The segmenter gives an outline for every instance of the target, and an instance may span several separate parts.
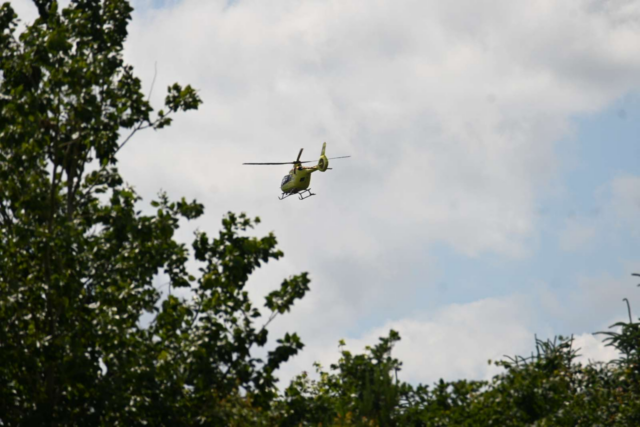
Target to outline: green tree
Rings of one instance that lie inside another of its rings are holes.
[[[410,388],[406,385],[398,382],[397,375],[402,363],[391,355],[394,344],[401,339],[396,331],[391,330],[388,337],[380,338],[379,343],[372,347],[367,347],[364,354],[353,354],[347,350],[342,350],[340,358],[336,364],[332,364],[328,372],[324,371],[319,363],[315,365],[319,380],[313,380],[306,372],[296,377],[285,391],[280,404],[280,410],[283,415],[281,425],[286,426],[309,425],[335,425],[386,426],[407,425],[400,422],[398,417],[402,400]],[[340,347],[345,346],[344,341],[340,341]]]
[[[154,114],[131,67],[123,63],[122,51],[132,10],[127,0],[76,0],[63,10],[52,0],[34,0],[40,16],[17,35],[17,15],[7,2],[0,9],[0,425],[219,425],[264,420],[263,413],[276,395],[274,371],[303,347],[296,334],[285,334],[263,362],[252,355],[252,348],[267,344],[267,328],[256,324],[261,315],[244,289],[251,272],[264,263],[282,257],[272,233],[262,238],[247,237],[244,232],[259,221],[228,213],[216,238],[198,232],[191,251],[200,266],[196,278],[185,268],[191,252],[173,238],[181,217],[190,220],[202,216],[203,206],[196,202],[172,201],[163,193],[152,204],[157,211],[152,215],[140,214],[140,198],[122,179],[117,168],[117,156],[135,133],[146,128],[157,130],[169,125],[176,112],[197,109],[201,101],[193,87],[175,84],[169,87],[164,109]],[[287,310],[309,289],[306,273],[288,279],[265,299],[272,317]],[[160,272],[167,275],[171,287],[192,289],[193,298],[162,297],[153,282]],[[140,318],[151,313],[151,324],[141,325]]]

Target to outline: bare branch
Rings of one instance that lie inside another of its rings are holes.
[[[269,324],[276,318],[279,313],[276,311],[272,311],[272,312],[269,318],[265,324],[263,325],[258,333],[259,334],[268,327]]]
[[[117,154],[124,146],[133,136],[136,132],[142,128],[143,122],[140,122],[127,137],[118,147],[116,150],[113,155]]]
[[[149,102],[153,91],[157,75],[157,60],[154,64],[154,74],[149,92],[147,101]]]
[[[144,127],[142,121],[136,126],[126,139],[122,142],[114,153],[114,155],[120,151],[124,146],[133,136],[137,131],[145,129],[153,126],[158,120]],[[155,62],[154,67],[154,74],[151,85],[147,100],[148,103],[153,91],[157,75],[157,62]]]

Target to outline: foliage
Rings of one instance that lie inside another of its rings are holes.
[[[37,0],[39,18],[18,35],[16,14],[7,2],[0,10],[0,284],[0,425],[222,425],[268,408],[276,393],[274,372],[303,346],[296,334],[286,334],[263,361],[253,357],[252,348],[267,344],[267,326],[255,326],[261,315],[244,289],[251,272],[264,263],[282,257],[272,233],[262,238],[245,237],[245,232],[260,220],[228,213],[216,238],[198,232],[193,245],[193,256],[200,266],[197,279],[188,272],[189,249],[173,238],[181,217],[190,220],[203,215],[203,206],[197,202],[171,201],[164,193],[152,204],[156,212],[145,216],[138,209],[140,198],[118,173],[116,155],[138,130],[169,126],[173,114],[198,108],[201,101],[195,89],[175,84],[169,87],[165,109],[155,116],[131,67],[123,63],[122,50],[132,9],[126,0],[77,0],[61,11],[55,1]],[[309,278],[304,274],[290,278],[267,297],[267,307],[273,315],[287,311],[308,289]],[[171,288],[192,289],[193,299],[162,298],[153,283],[160,273],[167,275]],[[140,322],[143,314],[152,319],[147,326]]]
[[[401,362],[391,356],[393,345],[400,339],[398,333],[392,330],[387,338],[382,338],[376,346],[367,348],[367,354],[354,355],[347,350],[342,350],[338,363],[330,365],[330,372],[323,371],[320,364],[315,365],[319,380],[311,379],[307,373],[297,376],[285,391],[280,408],[284,414],[281,426],[306,425],[354,425],[379,426],[396,425],[393,420],[393,412],[398,405],[406,386],[397,386],[397,373],[401,367]],[[341,347],[346,344],[341,340]]]

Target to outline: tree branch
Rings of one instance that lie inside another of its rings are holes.
[[[272,312],[269,318],[266,323],[262,326],[258,333],[258,335],[264,330],[265,330],[272,321],[276,318],[279,313],[276,311],[272,311]]]
[[[157,60],[154,64],[154,74],[151,85],[147,100],[148,103],[149,101],[153,91],[157,75]]]

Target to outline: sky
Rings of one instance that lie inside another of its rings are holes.
[[[215,234],[225,211],[245,212],[263,219],[255,235],[274,232],[286,257],[257,271],[248,286],[256,302],[288,276],[307,270],[312,280],[310,292],[290,313],[273,321],[272,339],[296,331],[307,347],[280,372],[283,383],[318,361],[326,366],[339,358],[338,340],[345,339],[350,350],[361,351],[394,328],[402,337],[393,354],[404,362],[401,378],[412,383],[464,378],[483,379],[499,372],[486,361],[534,350],[534,339],[574,334],[584,360],[609,360],[617,355],[592,334],[626,317],[625,296],[640,314],[640,291],[631,273],[640,271],[640,4],[634,0],[459,0],[448,2],[433,0],[271,0],[133,0],[135,8],[124,55],[149,91],[157,67],[151,102],[160,108],[169,83],[193,84],[204,102],[199,111],[178,115],[170,129],[140,133],[123,150],[119,165],[125,178],[148,202],[163,188],[172,198],[195,198],[206,206],[205,217],[184,225],[178,238],[188,243],[196,228]],[[352,156],[331,162],[332,171],[312,175],[313,198],[278,200],[279,184],[288,166],[242,166],[243,162],[292,162],[302,147],[304,160],[316,160],[325,140],[328,156]],[[21,17],[31,18],[36,10],[24,0],[12,0]]]

